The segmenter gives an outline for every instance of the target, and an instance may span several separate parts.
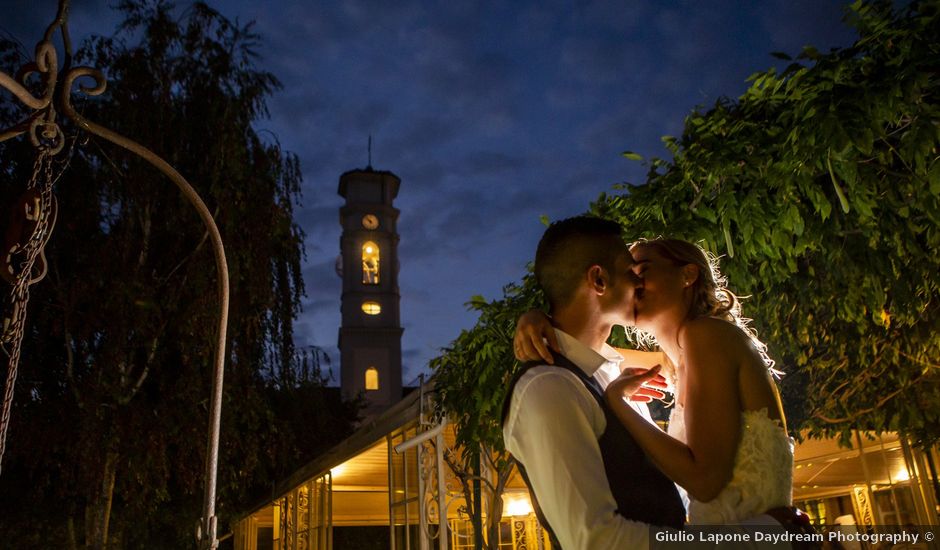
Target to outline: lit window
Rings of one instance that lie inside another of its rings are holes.
[[[375,285],[379,284],[380,251],[378,246],[373,241],[367,241],[362,246],[362,284]]]
[[[365,389],[369,391],[375,390],[379,390],[379,375],[378,370],[374,367],[369,367],[365,373]]]
[[[371,301],[362,303],[362,311],[368,315],[377,315],[381,313],[381,305],[377,302]]]

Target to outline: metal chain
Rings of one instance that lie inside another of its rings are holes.
[[[46,175],[40,193],[29,196],[30,204],[40,203],[36,213],[26,206],[28,212],[40,219],[27,218],[33,230],[27,242],[10,244],[0,267],[8,268],[14,255],[26,257],[5,277],[13,286],[9,301],[11,310],[0,328],[0,347],[8,357],[8,373],[0,422],[0,464],[4,453],[17,368],[24,331],[26,305],[29,298],[28,286],[42,279],[46,271],[43,249],[52,230],[57,212],[57,205],[53,194],[52,159],[64,147],[65,137],[55,120],[56,108],[61,108],[64,115],[84,130],[130,151],[149,163],[172,181],[197,211],[211,238],[218,273],[219,301],[219,316],[214,373],[210,409],[206,463],[206,483],[199,539],[201,547],[215,549],[219,543],[217,538],[216,493],[222,399],[229,306],[229,276],[221,234],[212,215],[198,193],[174,167],[142,145],[85,118],[73,109],[70,96],[77,78],[91,78],[95,84],[79,86],[83,94],[91,96],[101,95],[106,90],[106,81],[102,72],[91,67],[71,67],[72,52],[68,28],[69,0],[58,0],[59,8],[55,19],[47,29],[43,40],[37,47],[36,59],[19,81],[0,71],[0,88],[10,91],[23,103],[35,111],[44,111],[43,116],[35,114],[22,123],[8,129],[0,128],[0,142],[28,132],[30,141],[38,150],[29,189],[36,188],[39,175]],[[42,73],[45,90],[39,97],[34,96],[23,82],[27,74]],[[61,31],[66,57],[61,73],[52,41],[55,31]],[[41,259],[42,270],[34,274],[36,259]]]
[[[46,148],[40,148],[35,160],[31,178],[27,186],[27,190],[35,189],[39,184],[39,177],[43,176],[40,192],[39,210],[33,214],[38,216],[36,225],[27,243],[15,246],[25,253],[25,261],[18,266],[19,272],[9,295],[10,315],[4,317],[0,346],[8,358],[8,367],[0,420],[0,470],[4,455],[12,405],[14,390],[25,327],[26,311],[29,298],[29,285],[39,279],[33,279],[33,270],[36,260],[42,252],[51,230],[50,220],[53,207],[53,188],[52,160],[53,152]]]

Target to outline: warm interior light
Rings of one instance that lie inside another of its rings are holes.
[[[330,472],[332,478],[332,482],[335,483],[338,477],[342,476],[347,468],[347,463],[343,463],[336,466],[331,469]]]
[[[273,522],[273,539],[276,540],[280,539],[280,505],[275,505],[271,508],[273,508],[273,513],[272,513],[274,521]]]
[[[381,313],[381,305],[377,302],[371,301],[362,303],[362,311],[368,315],[377,315]]]
[[[378,370],[374,367],[369,367],[365,373],[365,389],[369,391],[379,390],[379,375]]]
[[[907,468],[903,466],[891,477],[894,482],[904,482],[910,480],[910,474]]]
[[[504,506],[503,509],[503,516],[527,516],[533,512],[533,508],[531,502],[527,493],[508,493],[503,495]]]
[[[371,241],[363,243],[361,249],[362,271],[362,283],[368,285],[376,285],[380,283],[380,250],[377,244]]]

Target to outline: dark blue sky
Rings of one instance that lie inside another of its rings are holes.
[[[681,134],[683,118],[697,105],[710,105],[721,96],[736,97],[745,90],[748,75],[780,63],[769,52],[797,53],[808,43],[823,51],[852,43],[854,35],[842,22],[844,0],[489,2],[235,0],[209,2],[229,18],[255,22],[262,37],[260,64],[278,76],[285,88],[270,99],[271,118],[257,125],[276,134],[283,147],[300,155],[305,194],[296,219],[307,234],[306,296],[296,328],[298,345],[322,345],[338,365],[337,336],[341,284],[333,269],[339,245],[337,182],[342,171],[367,165],[366,138],[373,135],[373,167],[394,172],[403,179],[399,199],[404,381],[409,384],[425,369],[428,361],[476,319],[462,305],[474,294],[497,299],[504,284],[521,279],[543,229],[539,216],[557,219],[583,212],[593,199],[619,181],[642,182],[646,168],[619,156],[625,150],[664,156],[660,136]],[[55,12],[55,0],[0,0],[0,26],[31,48]],[[104,0],[72,0],[72,36],[111,33],[117,20]]]

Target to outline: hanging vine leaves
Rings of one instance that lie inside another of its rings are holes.
[[[644,186],[625,187],[617,199],[602,197],[591,210],[622,222],[631,236],[667,234],[702,242],[712,251],[725,256],[722,265],[737,293],[750,296],[745,309],[789,377],[784,379],[784,389],[800,388],[802,395],[789,400],[791,416],[816,433],[845,433],[852,427],[906,431],[923,443],[937,440],[940,424],[937,388],[940,349],[937,328],[940,312],[937,275],[940,271],[940,193],[930,185],[932,171],[938,171],[940,54],[935,38],[940,27],[936,3],[913,3],[902,12],[893,12],[890,3],[854,3],[849,18],[859,31],[859,39],[852,47],[823,54],[809,48],[799,57],[813,64],[794,63],[779,74],[772,70],[752,76],[752,86],[736,101],[723,100],[710,110],[689,115],[681,140],[665,142],[674,159],[654,165]],[[668,213],[663,219],[650,213],[649,204],[658,204]]]

